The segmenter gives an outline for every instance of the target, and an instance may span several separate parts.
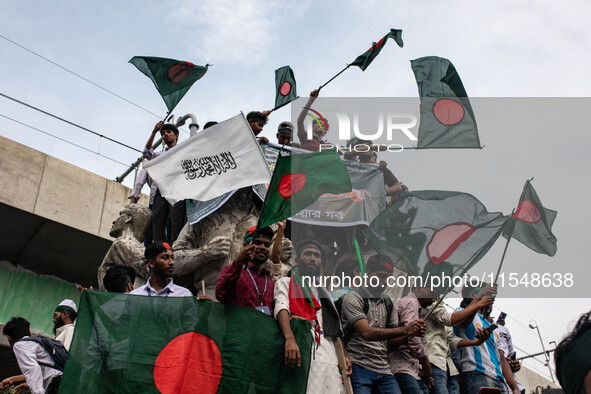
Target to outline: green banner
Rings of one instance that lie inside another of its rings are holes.
[[[31,329],[44,332],[51,336],[53,332],[53,312],[58,304],[67,297],[78,304],[79,290],[72,284],[53,277],[43,276],[7,264],[0,266],[0,322],[5,323],[13,317],[19,316],[28,320],[31,324]]]

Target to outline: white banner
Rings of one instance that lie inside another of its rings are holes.
[[[161,194],[172,204],[185,199],[190,199],[206,201],[212,199],[230,191],[255,184],[268,183],[271,177],[271,173],[255,137],[242,113],[204,130],[154,159],[144,163],[144,167],[157,184]]]

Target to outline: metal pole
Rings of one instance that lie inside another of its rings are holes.
[[[546,353],[548,354],[555,351],[555,349],[551,349],[546,352],[540,352],[532,354],[527,355],[522,357],[517,358],[517,360],[522,360],[538,356]]]
[[[548,368],[550,373],[550,376],[554,384],[555,382],[553,372],[551,368],[548,353],[545,349],[545,347],[543,341],[537,322],[534,320],[531,320],[529,326],[529,327],[533,329],[535,328],[538,334],[546,361],[545,364]],[[531,321],[535,322],[535,326],[531,325]]]
[[[144,156],[140,157],[133,163],[131,165],[126,171],[119,176],[115,178],[115,181],[119,183],[123,183],[122,182],[126,177],[128,175],[136,168],[140,165],[144,158]],[[153,149],[157,147],[161,144],[162,140],[161,138],[153,145]]]

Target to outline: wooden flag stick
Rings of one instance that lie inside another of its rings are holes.
[[[350,377],[351,376],[347,376],[347,370],[345,354],[344,345],[341,338],[336,338],[336,350],[338,361],[340,365],[340,370],[343,381],[346,394],[354,394],[353,390]]]
[[[347,66],[334,76],[325,83],[318,88],[318,90],[320,90],[336,78],[345,71],[351,66],[351,64],[347,64]]]
[[[205,284],[204,280],[201,280],[202,294],[203,295],[205,295],[206,287],[205,289]]]

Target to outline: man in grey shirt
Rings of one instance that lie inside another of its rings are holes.
[[[354,289],[344,296],[341,309],[344,321],[353,327],[354,333],[346,345],[353,367],[351,381],[355,393],[371,393],[373,388],[381,392],[402,394],[387,362],[387,341],[395,345],[407,340],[411,336],[422,336],[425,332],[425,323],[421,320],[415,320],[405,327],[398,327],[398,318],[390,300],[381,295],[382,290],[388,285],[388,278],[392,276],[393,267],[388,256],[376,255],[367,260],[367,286]],[[369,283],[379,283],[377,287],[370,287]],[[378,277],[377,281],[371,277]]]

